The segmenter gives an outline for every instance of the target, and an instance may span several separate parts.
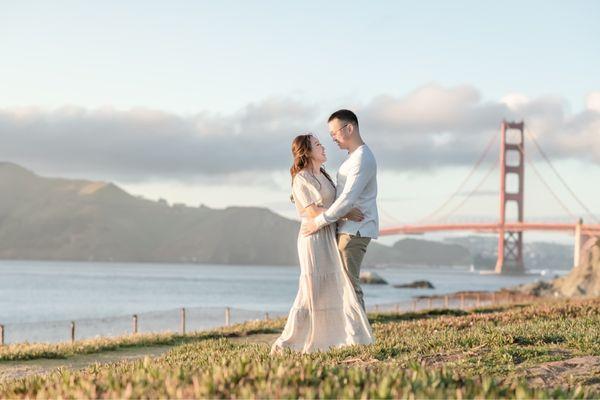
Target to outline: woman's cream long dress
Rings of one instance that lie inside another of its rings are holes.
[[[330,224],[312,235],[304,237],[299,233],[297,244],[300,267],[299,288],[282,334],[272,345],[271,353],[287,348],[306,353],[326,350],[333,347],[358,344],[369,344],[374,342],[371,328],[365,312],[359,303],[338,251],[335,224]],[[312,204],[328,208],[335,201],[335,186],[322,174],[315,175],[303,169],[294,178],[292,188],[295,204],[301,219],[305,218],[301,210]]]

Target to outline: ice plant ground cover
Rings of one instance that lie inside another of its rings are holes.
[[[7,346],[0,354],[2,360],[47,357],[66,357],[79,353],[90,353],[127,346],[146,346],[154,344],[172,344],[173,348],[161,357],[107,364],[94,364],[80,371],[59,370],[44,376],[32,376],[0,383],[0,397],[79,398],[93,397],[124,398],[155,397],[184,398],[196,397],[279,398],[305,397],[382,398],[413,397],[486,398],[510,397],[525,398],[579,398],[600,397],[600,299],[544,302],[463,311],[438,309],[415,313],[369,314],[377,341],[374,345],[350,347],[307,355],[288,352],[274,356],[269,356],[269,346],[264,343],[245,343],[231,338],[243,336],[250,338],[256,333],[278,332],[285,320],[258,321],[213,331],[186,335],[150,335],[88,341],[72,344]]]

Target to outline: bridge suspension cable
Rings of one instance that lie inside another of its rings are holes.
[[[467,175],[459,185],[457,189],[436,209],[431,213],[423,218],[418,222],[419,224],[428,221],[432,220],[434,216],[440,213],[443,209],[447,207],[450,203],[462,190],[466,184],[486,157],[493,145],[497,140],[499,136],[499,132],[496,132],[490,139],[482,153]]]
[[[386,218],[393,223],[400,224],[401,222],[400,220],[395,217],[390,213],[385,210],[384,208],[379,205],[378,208],[378,209],[385,218]]]
[[[554,166],[535,138],[533,134],[527,129],[525,129],[527,135],[534,144],[536,148],[542,157],[563,185],[571,195],[577,202],[587,213],[590,216],[598,223],[600,223],[600,219],[594,215],[591,211],[580,199],[566,182],[564,178],[560,174]]]
[[[552,189],[551,187],[543,177],[529,157],[524,151],[522,147],[519,144],[519,151],[523,154],[526,161],[531,168],[534,172],[550,193],[563,209],[571,218],[575,219],[577,218],[574,214],[561,200],[558,196]]]
[[[496,162],[493,164],[491,166],[478,183],[462,200],[462,201],[447,213],[440,217],[439,221],[445,221],[465,204],[480,188],[483,184],[490,176],[499,164],[499,159],[496,159]]]

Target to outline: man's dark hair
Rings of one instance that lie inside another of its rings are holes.
[[[347,123],[351,123],[357,127],[357,129],[359,125],[358,123],[358,119],[355,113],[349,110],[345,109],[341,109],[331,114],[331,115],[328,120],[328,122],[330,122],[335,119],[339,119],[339,120]]]

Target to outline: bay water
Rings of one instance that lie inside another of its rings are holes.
[[[131,331],[131,316],[137,313],[140,323],[140,331],[175,331],[179,328],[180,308],[187,308],[187,329],[203,329],[224,324],[224,310],[229,307],[230,321],[235,322],[264,317],[266,312],[272,317],[287,315],[298,289],[299,267],[276,266],[220,265],[43,261],[5,261],[0,261],[0,324],[5,325],[5,342],[63,341],[69,338],[70,321],[77,321],[77,338],[122,334]],[[460,267],[414,267],[377,268],[372,270],[388,281],[389,285],[363,285],[367,308],[372,309],[377,305],[408,304],[414,296],[449,293],[462,290],[494,290],[540,279],[552,279],[550,275],[531,274],[522,276],[508,276],[486,275]],[[429,280],[435,289],[397,289],[392,284],[408,283],[416,280]]]

